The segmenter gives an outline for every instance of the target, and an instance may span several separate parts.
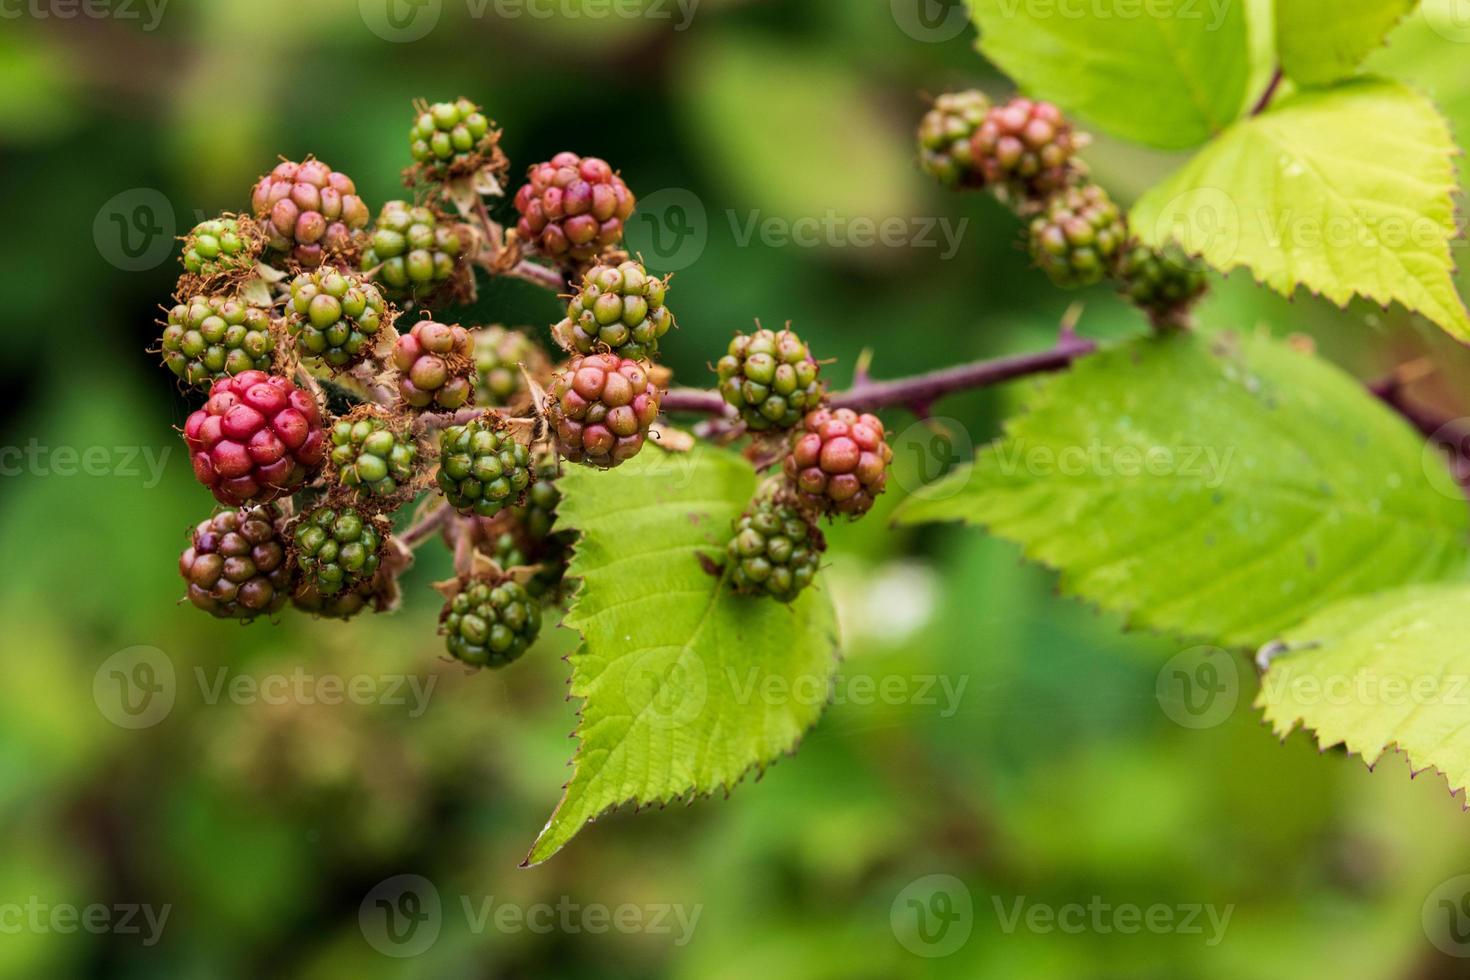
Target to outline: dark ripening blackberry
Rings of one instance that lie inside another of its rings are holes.
[[[887,468],[893,457],[881,420],[870,414],[860,415],[850,410],[821,408],[808,414],[792,434],[789,452],[782,467],[797,495],[797,503],[814,512],[831,516],[841,514],[856,518],[866,513],[886,487]]]
[[[1127,227],[1121,211],[1100,185],[1088,183],[1055,195],[1047,204],[1045,210],[1032,221],[1029,232],[1029,246],[1032,257],[1057,286],[1075,288],[1095,284],[1112,273],[1127,238]]]
[[[493,418],[482,418],[444,429],[440,437],[440,464],[436,479],[439,487],[450,504],[463,513],[489,518],[506,507],[520,502],[532,478],[530,454],[526,446],[519,442]]]
[[[398,372],[398,390],[403,403],[410,408],[450,411],[463,407],[472,400],[474,367],[472,336],[461,326],[420,320],[410,332],[399,337],[394,346],[392,361]]]
[[[512,580],[494,581],[483,579],[472,579],[461,583],[460,591],[447,602],[441,615],[441,631],[445,637],[447,650],[456,659],[475,667],[504,667],[522,656],[536,640],[541,624],[540,604],[522,586]]]
[[[745,594],[765,594],[784,602],[790,602],[815,579],[825,547],[824,538],[810,516],[792,505],[769,499],[760,499],[743,515],[734,522],[734,534],[727,548],[731,584],[736,591]]]
[[[809,411],[820,406],[825,388],[818,379],[819,367],[800,338],[788,329],[777,333],[764,328],[752,334],[738,334],[730,343],[727,353],[716,365],[720,392],[725,401],[739,411],[749,428],[759,431],[775,428],[792,428]]]
[[[568,461],[609,469],[635,456],[644,445],[650,427],[658,415],[659,392],[650,379],[646,365],[610,353],[575,357],[553,377],[546,413],[556,435],[559,451]]]
[[[587,354],[606,350],[635,360],[651,359],[657,355],[659,341],[674,324],[673,314],[664,304],[669,282],[649,275],[641,262],[627,261],[617,265],[599,265],[587,272],[580,288],[570,301],[566,319],[552,329],[557,340],[567,350]]]
[[[382,546],[386,536],[382,519],[351,506],[329,504],[318,507],[302,516],[293,528],[294,557],[306,587],[323,597],[333,597],[371,582],[379,569]]]
[[[275,325],[269,313],[233,296],[194,296],[174,306],[169,312],[161,343],[164,364],[181,380],[191,385],[209,387],[217,380],[251,371],[265,371],[271,367],[276,345]]]
[[[1048,197],[1074,182],[1083,171],[1074,154],[1087,142],[1084,136],[1077,134],[1056,105],[1017,97],[1004,105],[992,108],[972,138],[971,152],[974,166],[978,167],[986,185],[1012,206],[1028,213],[1043,204]]]
[[[277,529],[274,515],[268,507],[245,510],[225,510],[201,522],[193,531],[191,545],[180,556],[179,569],[187,584],[187,598],[196,607],[218,618],[247,621],[263,614],[271,614],[281,609],[289,597],[293,571],[286,557],[286,542]]]
[[[918,140],[921,168],[944,185],[952,187],[975,187],[984,185],[985,179],[973,156],[972,137],[985,120],[992,104],[984,94],[977,90],[942,94],[936,99],[932,108],[924,117],[918,131]]]

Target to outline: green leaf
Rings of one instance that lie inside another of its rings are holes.
[[[1284,635],[1282,651],[1271,660],[1255,704],[1283,739],[1300,724],[1312,731],[1323,748],[1341,745],[1371,766],[1392,746],[1402,750],[1414,772],[1432,766],[1445,773],[1452,793],[1464,789],[1470,781],[1470,669],[1470,585],[1461,583],[1400,589],[1335,604]]]
[[[1276,27],[1280,60],[1286,75],[1304,85],[1322,85],[1350,76],[1356,71],[1366,57],[1383,43],[1388,32],[1417,5],[1418,0],[1285,0],[1276,4]]]
[[[746,460],[724,451],[701,447],[688,454],[668,454],[652,449],[607,474],[575,467],[565,475],[559,526],[582,532],[569,573],[583,582],[564,624],[582,633],[583,645],[572,657],[571,694],[583,699],[573,774],[561,801],[527,858],[528,865],[545,861],[599,814],[627,802],[648,805],[732,788],[751,768],[763,768],[794,747],[821,714],[836,666],[837,628],[830,600],[820,587],[808,589],[791,607],[764,598],[738,597],[700,565],[700,553],[721,559],[732,521],[745,509],[756,488],[756,475]]]
[[[1250,65],[1243,3],[1212,3],[1201,0],[1156,0],[1130,5],[1078,3],[1071,0],[969,0],[980,33],[979,50],[1032,95],[1052,101],[1114,135],[1158,147],[1176,149],[1197,146],[1235,119],[1242,109]]]
[[[1338,597],[1458,574],[1469,562],[1470,513],[1441,462],[1403,421],[1332,365],[1264,338],[1175,336],[1148,339],[1089,357],[1041,386],[1030,411],[1008,424],[1005,438],[981,452],[973,467],[952,474],[905,503],[898,514],[904,523],[961,519],[1023,544],[1027,556],[1063,572],[1063,590],[1127,615],[1130,625],[1193,636],[1230,646],[1256,647]]]
[[[1455,287],[1450,242],[1455,236],[1455,147],[1447,125],[1430,101],[1400,83],[1366,78],[1293,96],[1260,116],[1241,121],[1138,202],[1131,216],[1133,232],[1154,245],[1173,238],[1223,273],[1243,265],[1273,289],[1289,297],[1300,284],[1342,306],[1356,293],[1386,306],[1393,301],[1420,313],[1460,339],[1470,340],[1470,317]]]

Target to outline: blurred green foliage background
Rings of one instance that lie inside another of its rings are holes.
[[[1014,548],[953,527],[890,533],[881,514],[835,533],[828,585],[842,614],[845,664],[835,703],[798,753],[723,800],[602,819],[545,867],[517,869],[567,773],[576,708],[563,697],[571,635],[557,630],[513,670],[469,676],[441,661],[430,582],[449,573],[442,547],[423,549],[400,614],[337,625],[290,615],[245,629],[178,606],[177,552],[212,502],[194,483],[175,431],[191,406],[149,353],[177,269],[166,242],[203,214],[246,207],[251,182],[277,159],[314,153],[353,176],[372,207],[399,193],[413,98],[474,97],[501,125],[516,170],[565,148],[609,158],[644,201],[675,201],[632,234],[653,268],[668,241],[680,331],[665,344],[681,382],[700,385],[732,330],[792,320],[844,381],[865,346],[880,377],[1045,345],[1070,302],[1027,265],[1014,219],[983,195],[950,195],[927,183],[912,164],[911,133],[929,94],[975,82],[1000,95],[1009,87],[972,52],[973,32],[900,0],[717,0],[632,3],[642,16],[615,16],[595,0],[489,5],[448,0],[399,13],[438,17],[415,41],[384,39],[384,0],[210,0],[104,4],[107,16],[60,16],[77,4],[26,0],[0,19],[0,145],[7,234],[0,235],[4,447],[38,447],[6,472],[0,503],[0,614],[7,651],[0,722],[0,975],[19,977],[523,977],[820,978],[957,977],[1385,978],[1463,975],[1425,939],[1424,899],[1470,862],[1470,824],[1437,775],[1411,781],[1398,757],[1373,772],[1299,734],[1280,745],[1249,709],[1256,682],[1246,662],[1225,666],[1217,725],[1188,728],[1162,668],[1182,647],[1168,638],[1122,634],[1118,621],[1055,597],[1052,576],[1021,564]],[[1271,298],[1242,277],[1220,285],[1202,315],[1209,326],[1306,334],[1326,356],[1366,378],[1410,357],[1431,355],[1442,369],[1420,389],[1452,410],[1468,357],[1404,313]],[[956,255],[940,247],[781,246],[743,237],[751,222],[828,215],[966,222]],[[1059,910],[1068,903],[1232,909],[1224,934],[1005,927],[1016,900]],[[362,905],[381,881],[406,872],[428,878],[443,902],[441,934],[417,957],[385,957],[368,939]],[[1418,81],[1470,135],[1467,53],[1413,16],[1376,65]],[[309,679],[409,677],[432,688],[426,707],[212,696],[219,677],[259,683],[301,670]],[[496,928],[464,911],[495,905],[679,906],[693,931]],[[150,727],[124,728],[108,708],[108,657],[139,645],[161,651],[175,678],[172,710]],[[951,874],[973,902],[958,949],[926,946],[901,925],[912,882]],[[1087,154],[1100,180],[1128,201],[1175,161],[1100,139]],[[1021,393],[1014,387],[947,400],[939,409],[957,446],[983,444]],[[956,454],[898,412],[899,474],[885,510]],[[162,934],[60,927],[45,908],[168,907]],[[513,282],[486,288],[474,317],[546,326],[557,313],[553,299]],[[1102,289],[1084,295],[1083,333],[1109,339],[1142,333],[1143,320]],[[66,450],[106,449],[103,475],[68,475]],[[145,462],[169,452],[156,480]]]

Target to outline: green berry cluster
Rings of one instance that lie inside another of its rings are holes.
[[[529,393],[526,377],[527,373],[543,384],[549,380],[550,363],[543,349],[523,331],[491,326],[472,331],[475,371],[475,404],[493,408],[519,407]]]
[[[553,331],[565,348],[584,354],[606,350],[634,360],[650,359],[658,355],[658,342],[674,324],[674,317],[665,304],[668,281],[650,275],[641,263],[629,260],[615,266],[600,264],[586,272],[581,289],[570,300],[566,318]]]
[[[1059,287],[1073,288],[1095,284],[1112,273],[1116,261],[1127,239],[1127,228],[1121,211],[1102,187],[1094,182],[1070,188],[1050,198],[1043,213],[1034,218],[1030,227],[1030,250],[1036,262]]]
[[[400,435],[389,420],[376,412],[368,411],[345,418],[335,423],[330,431],[330,459],[342,486],[373,496],[391,497],[408,488],[412,482],[417,453],[415,443],[405,435]]]
[[[385,538],[375,517],[353,507],[327,504],[313,509],[298,520],[293,535],[296,563],[308,588],[323,597],[332,597],[371,581],[380,566],[380,555]]]
[[[725,401],[740,412],[748,427],[757,431],[795,426],[807,412],[818,407],[824,396],[824,385],[818,380],[819,367],[805,343],[790,328],[777,332],[761,328],[752,334],[739,334],[731,341],[727,353],[716,365],[720,392]]]
[[[919,128],[920,166],[926,173],[947,186],[981,186],[984,181],[975,163],[971,140],[975,133],[984,122],[992,106],[990,99],[978,89],[940,95],[923,119]]]
[[[503,667],[519,658],[535,641],[541,625],[540,604],[523,586],[512,580],[493,581],[484,579],[471,579],[461,583],[461,590],[446,603],[441,620],[447,649],[454,658],[474,667]]]
[[[532,478],[530,455],[526,446],[518,441],[494,417],[483,417],[444,430],[440,437],[440,462],[437,478],[438,486],[452,506],[464,513],[488,517],[511,505],[519,503]]]
[[[181,260],[186,270],[193,275],[210,278],[252,267],[264,244],[263,238],[250,220],[231,215],[225,215],[218,218],[206,220],[196,225],[185,238]]]
[[[428,207],[411,205],[401,200],[386,202],[379,215],[360,264],[364,272],[373,271],[375,280],[389,297],[396,300],[423,299],[455,280],[466,252],[466,237],[460,226],[443,219]]]
[[[291,282],[286,321],[287,328],[301,357],[341,370],[363,361],[370,355],[385,327],[391,325],[393,312],[376,285],[329,265],[316,270],[302,273]]]
[[[237,375],[249,370],[269,370],[276,344],[274,324],[269,313],[234,296],[194,296],[174,306],[169,312],[161,343],[164,364],[180,379],[191,385],[207,387],[220,378]]]
[[[1187,255],[1179,246],[1171,244],[1160,252],[1140,243],[1135,243],[1125,250],[1118,264],[1117,273],[1121,293],[1149,315],[1157,327],[1177,327],[1186,311],[1204,294],[1208,287],[1206,270],[1202,262]]]
[[[413,159],[418,163],[447,171],[459,162],[467,160],[485,148],[484,144],[491,132],[491,122],[474,102],[462,97],[453,102],[442,102],[422,106],[410,131],[410,148]]]
[[[822,534],[809,514],[790,504],[767,497],[756,500],[747,512],[735,521],[733,537],[727,547],[732,586],[739,593],[768,595],[782,602],[790,602],[814,580],[825,544]]]

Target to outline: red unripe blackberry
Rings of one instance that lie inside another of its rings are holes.
[[[635,208],[635,197],[621,178],[601,159],[563,152],[548,162],[532,166],[528,172],[528,182],[519,189],[513,201],[520,217],[517,227],[518,236],[532,250],[549,258],[585,261],[623,240],[624,226]]]
[[[304,162],[283,161],[255,185],[252,196],[254,213],[266,232],[268,246],[274,252],[287,256],[304,267],[315,268],[330,256],[350,251],[355,233],[365,228],[371,218],[368,208],[357,194],[353,180],[318,160],[309,159]]]
[[[461,325],[452,326],[432,321],[419,321],[409,333],[399,337],[394,347],[392,359],[399,372],[399,394],[405,404],[418,410],[433,406],[443,410],[455,410],[469,403],[473,394],[474,350],[472,337]]]
[[[1013,206],[1036,205],[1073,181],[1080,166],[1074,159],[1075,152],[1085,143],[1054,104],[1018,97],[1003,105],[992,108],[973,136],[971,150],[974,162],[986,182]]]
[[[866,513],[886,487],[887,468],[892,458],[882,422],[874,415],[857,413],[845,408],[834,409],[821,408],[809,413],[792,435],[789,452],[783,463],[784,472],[798,494],[799,502],[813,511],[827,515],[844,514],[856,518]]]
[[[179,569],[187,584],[187,598],[196,607],[222,619],[250,620],[259,615],[274,613],[284,606],[289,596],[293,570],[286,558],[286,542],[276,528],[274,516],[268,508],[244,510],[225,510],[199,523],[193,532],[191,545],[180,556]]]
[[[608,469],[637,455],[646,440],[647,432],[658,416],[660,395],[643,364],[610,353],[575,357],[554,376],[546,413],[557,437],[559,450],[566,460]]]
[[[189,416],[183,432],[197,479],[214,493],[217,500],[228,506],[268,502],[302,487],[326,460],[326,435],[316,402],[286,378],[252,370],[215,382],[206,405]]]

